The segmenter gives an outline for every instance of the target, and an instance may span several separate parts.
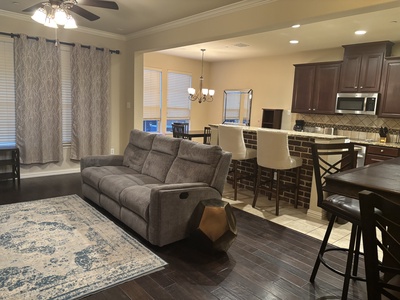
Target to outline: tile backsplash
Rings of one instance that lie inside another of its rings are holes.
[[[353,139],[361,139],[359,140],[371,139],[375,141],[379,141],[379,131],[380,127],[387,127],[389,130],[388,141],[395,142],[400,132],[400,119],[392,118],[378,118],[377,116],[361,115],[328,115],[294,114],[292,116],[293,125],[294,124],[294,120],[299,119],[305,120],[306,124],[305,126],[316,127],[335,127],[337,135],[342,135],[347,136]]]

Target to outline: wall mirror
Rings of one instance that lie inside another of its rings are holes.
[[[244,125],[250,126],[251,106],[253,94],[253,89],[243,89],[241,90],[231,89],[229,90],[224,90],[224,102],[223,119],[223,123],[236,123]]]

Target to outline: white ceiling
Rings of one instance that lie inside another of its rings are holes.
[[[302,24],[298,29],[288,28],[240,37],[171,49],[162,51],[163,53],[197,59],[201,58],[200,48],[206,48],[205,61],[214,61],[246,58],[251,57],[293,53],[294,52],[335,48],[341,45],[386,40],[394,42],[400,42],[400,0],[398,7],[384,10],[355,15],[307,24]],[[81,7],[100,16],[99,20],[91,22],[81,17],[76,17],[78,26],[89,28],[126,36],[184,18],[211,11],[227,9],[249,1],[243,0],[115,0],[118,4],[120,9],[118,11],[81,5]],[[30,14],[21,11],[36,4],[42,0],[0,0],[0,10],[26,15],[28,20]],[[363,36],[355,36],[353,31],[364,29],[368,32]],[[288,44],[291,39],[299,39],[299,44],[294,45]]]

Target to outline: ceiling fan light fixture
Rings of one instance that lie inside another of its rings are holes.
[[[35,21],[41,24],[45,24],[47,13],[45,9],[44,8],[40,8],[36,10],[34,14],[31,18]]]
[[[65,25],[67,21],[67,15],[68,15],[66,11],[62,8],[59,7],[55,9],[54,18],[55,22],[59,25]]]
[[[73,29],[77,28],[76,22],[75,22],[74,18],[70,15],[68,15],[67,18],[67,20],[64,26],[65,29]]]
[[[52,28],[58,28],[58,26],[55,20],[53,19],[55,18],[47,17],[46,18],[44,25],[44,26]]]

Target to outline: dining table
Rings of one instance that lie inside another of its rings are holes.
[[[325,177],[325,182],[324,191],[329,193],[338,194],[358,199],[358,193],[364,190],[368,190],[374,192],[391,200],[400,203],[400,157],[395,158],[345,171],[330,175]]]

